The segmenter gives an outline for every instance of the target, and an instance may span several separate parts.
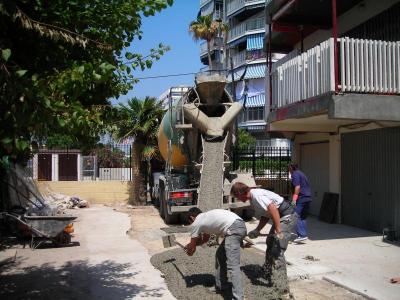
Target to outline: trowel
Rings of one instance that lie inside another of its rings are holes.
[[[176,238],[174,234],[170,234],[172,235],[163,236],[162,239],[164,248],[169,248],[177,245],[183,249],[185,249],[185,247],[180,243],[176,241]]]

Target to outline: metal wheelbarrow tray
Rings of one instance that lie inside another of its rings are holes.
[[[30,230],[32,237],[30,247],[34,249],[39,247],[42,244],[47,241],[51,241],[57,245],[67,245],[71,243],[71,237],[69,233],[64,232],[65,227],[78,217],[70,215],[48,216],[31,216],[25,215],[21,217],[18,217],[12,214],[6,214],[7,217],[10,217]]]
[[[69,215],[51,216],[32,216],[24,215],[23,219],[31,228],[35,229],[40,232],[42,237],[53,238],[55,237],[63,231],[67,225],[77,218],[77,217]]]

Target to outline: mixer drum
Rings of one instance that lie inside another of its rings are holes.
[[[178,102],[176,102],[172,108],[172,117],[170,109],[166,112],[161,122],[158,133],[158,146],[161,154],[164,160],[168,162],[168,140],[171,140],[172,147],[171,156],[171,165],[175,168],[181,168],[188,164],[189,160],[187,151],[185,151],[184,147],[181,143],[184,139],[184,134],[182,130],[174,130],[176,122],[176,106]]]

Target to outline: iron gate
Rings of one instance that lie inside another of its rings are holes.
[[[251,172],[256,180],[256,183],[262,187],[275,192],[284,196],[288,196],[290,192],[290,179],[287,166],[291,161],[291,149],[287,147],[256,147],[258,148],[242,149],[233,149],[232,154],[233,171],[247,172]]]

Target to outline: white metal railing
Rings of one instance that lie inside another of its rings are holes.
[[[346,37],[339,40],[340,58],[340,73],[341,81],[339,85],[341,92],[347,92],[378,93],[387,93],[400,94],[400,42],[391,42],[372,40],[351,39]]]
[[[250,19],[237,25],[232,27],[229,31],[228,36],[228,42],[232,41],[232,40],[240,37],[248,33],[252,33],[252,31],[265,30],[266,22],[265,18],[253,18],[255,19]]]
[[[235,68],[245,63],[246,61],[246,51],[242,51],[238,53],[233,55],[233,65]]]
[[[334,76],[334,62],[333,39],[330,39],[317,46],[288,61],[277,68],[272,73],[272,91],[273,107],[281,107],[301,100],[310,98],[330,91],[334,91],[335,87]]]
[[[264,4],[265,2],[265,0],[232,0],[227,3],[227,15],[229,15],[242,8],[248,5],[259,4]]]
[[[381,93],[400,94],[400,42],[390,42],[370,40],[352,39],[346,37],[338,39],[339,65],[339,77],[338,87],[340,92]],[[272,108],[280,107],[326,93],[335,91],[334,46],[334,41],[332,38],[276,67],[272,67]]]

